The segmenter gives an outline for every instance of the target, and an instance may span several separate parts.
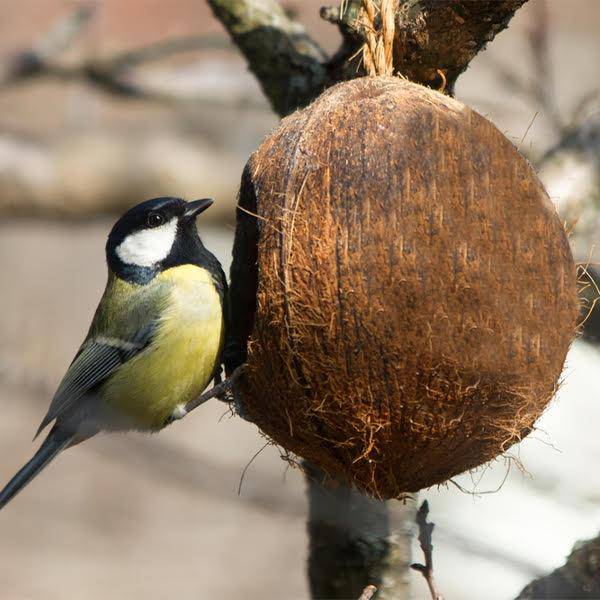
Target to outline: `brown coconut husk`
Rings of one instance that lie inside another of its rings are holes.
[[[436,484],[496,457],[527,435],[555,392],[578,313],[575,268],[567,238],[553,206],[529,164],[491,123],[459,102],[421,86],[391,77],[367,77],[333,86],[307,108],[286,118],[249,159],[239,197],[244,210],[258,215],[258,286],[256,315],[248,345],[248,367],[243,386],[245,412],[277,444],[380,498],[392,498]]]

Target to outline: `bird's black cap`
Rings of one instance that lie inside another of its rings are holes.
[[[115,248],[128,234],[153,226],[147,219],[154,214],[159,215],[164,222],[176,217],[195,217],[208,208],[213,204],[213,200],[208,198],[187,202],[181,198],[171,197],[158,197],[139,203],[124,213],[115,224],[110,232],[107,247],[111,245]]]
[[[202,245],[199,239],[195,225],[195,218],[213,204],[212,199],[206,198],[187,202],[181,198],[171,197],[159,197],[142,202],[125,212],[114,225],[108,237],[106,248],[107,260],[110,268],[125,279],[132,280],[146,281],[154,276],[161,268],[186,261],[192,257]],[[152,258],[148,263],[136,264],[125,259],[123,249],[130,245],[131,235],[140,238],[134,235],[148,230],[149,234],[143,233],[145,248],[155,248],[157,243],[168,240],[169,232],[162,236],[160,228],[170,230],[171,242],[167,242],[171,251],[155,263]],[[158,235],[149,236],[151,230],[157,230]]]

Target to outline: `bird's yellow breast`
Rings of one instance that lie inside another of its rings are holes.
[[[103,387],[101,394],[105,402],[126,416],[139,429],[160,429],[176,407],[189,401],[201,393],[209,383],[214,372],[222,347],[224,335],[224,323],[221,301],[210,273],[204,269],[193,265],[183,265],[163,271],[157,277],[171,287],[154,336],[149,347],[119,368]]]

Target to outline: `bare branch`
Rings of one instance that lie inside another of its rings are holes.
[[[0,89],[15,85],[36,78],[47,77],[68,81],[82,81],[94,86],[104,92],[126,98],[132,98],[163,102],[178,102],[182,101],[208,103],[206,98],[189,94],[182,95],[169,89],[157,89],[143,84],[136,80],[133,68],[154,61],[179,53],[207,49],[230,49],[234,46],[221,35],[189,36],[165,40],[142,47],[117,53],[105,58],[88,57],[75,61],[66,62],[60,60],[60,54],[70,46],[77,36],[92,19],[94,12],[91,7],[81,7],[61,20],[36,44],[29,49],[19,52],[9,63],[0,77]],[[244,100],[244,107],[249,104],[248,100]]]
[[[328,79],[324,62],[326,57],[323,51],[308,35],[302,26],[290,18],[275,0],[207,0],[215,15],[227,29],[235,43],[247,59],[250,69],[256,76],[275,111],[281,115],[285,115],[299,107],[307,104],[326,87]]]
[[[42,60],[50,58],[62,52],[68,48],[91,21],[95,13],[95,5],[91,4],[81,6],[77,8],[69,15],[59,20],[55,25],[37,45],[34,50],[37,56]]]
[[[122,52],[112,58],[109,62],[122,68],[136,66],[140,64],[163,59],[171,55],[190,51],[222,49],[229,50],[234,48],[231,42],[219,34],[206,34],[204,35],[186,36],[164,40],[145,46]]]
[[[124,99],[136,99],[162,103],[193,104],[197,106],[222,108],[224,106],[265,111],[266,105],[263,101],[249,97],[238,98],[220,97],[209,94],[182,92],[163,86],[152,86],[138,80],[130,70],[121,67],[120,56],[102,60],[90,59],[74,64],[47,64],[33,72],[25,74],[21,73],[18,78],[11,77],[0,81],[0,90],[36,77],[47,77],[67,81],[79,81],[93,86],[104,93],[118,96]],[[138,62],[142,62],[141,57]]]
[[[551,59],[549,49],[549,37],[550,21],[548,3],[544,0],[536,2],[533,6],[534,15],[527,35],[527,39],[532,58],[534,75],[533,84],[534,98],[542,109],[546,116],[551,122],[555,130],[559,134],[564,128],[564,124],[556,103],[556,96],[553,83]]]
[[[424,500],[416,515],[416,520],[419,531],[418,539],[425,558],[425,564],[415,563],[411,565],[411,568],[421,573],[425,579],[429,588],[432,600],[443,600],[442,596],[436,589],[433,573],[433,554],[432,535],[435,524],[426,521],[429,512],[428,501]]]
[[[549,12],[546,0],[540,0],[532,6],[534,16],[525,35],[525,40],[529,49],[531,61],[531,76],[526,79],[520,76],[511,67],[489,57],[486,59],[497,73],[504,87],[521,95],[535,105],[549,121],[557,135],[561,135],[565,130],[567,126],[564,122],[557,105],[552,75],[552,68],[549,50]]]
[[[80,6],[67,16],[62,18],[43,36],[41,40],[30,49],[20,52],[13,57],[0,80],[0,85],[25,79],[38,74],[44,70],[46,64],[70,47],[77,37],[91,21],[95,11],[94,5]]]

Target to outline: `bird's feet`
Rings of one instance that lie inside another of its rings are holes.
[[[228,378],[223,381],[215,381],[215,386],[210,391],[217,390],[215,397],[228,403],[235,402],[236,398],[236,392],[235,385],[245,370],[246,364],[242,364],[235,369]]]
[[[193,400],[185,404],[179,404],[165,421],[164,426],[168,425],[175,421],[180,420],[193,410],[210,399],[215,397],[230,403],[235,402],[237,408],[238,403],[236,399],[235,384],[244,371],[246,365],[242,364],[233,371],[230,377],[216,384],[211,388]]]

